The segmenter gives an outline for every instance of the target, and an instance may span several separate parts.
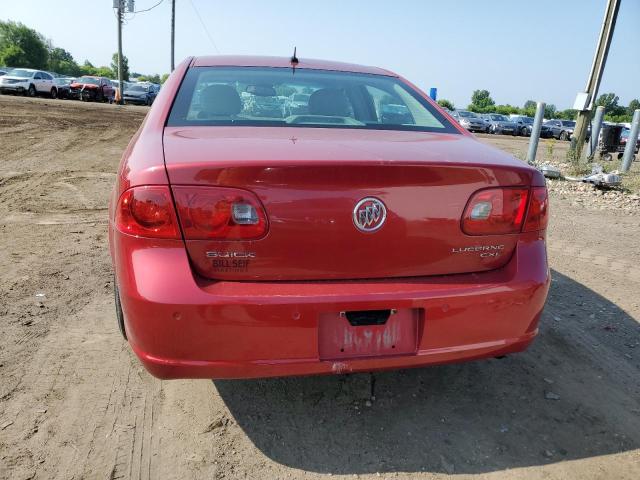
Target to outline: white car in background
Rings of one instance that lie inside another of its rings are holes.
[[[53,98],[57,98],[57,89],[54,83],[54,79],[52,75],[45,71],[23,68],[15,68],[0,78],[0,93],[10,93],[25,94],[32,97],[39,95],[45,95]]]

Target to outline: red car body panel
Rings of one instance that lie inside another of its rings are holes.
[[[159,378],[238,378],[351,372],[411,367],[497,356],[524,350],[534,338],[549,286],[544,230],[510,235],[470,236],[461,233],[461,216],[471,195],[481,188],[545,186],[543,177],[533,169],[499,151],[480,144],[450,119],[461,134],[279,127],[164,127],[172,102],[187,70],[192,66],[230,65],[243,66],[289,66],[288,60],[265,57],[206,57],[185,60],[170,76],[124,154],[110,204],[109,241],[130,345],[147,369]],[[246,241],[222,241],[144,238],[123,233],[114,227],[115,207],[124,191],[142,185],[235,187],[255,193],[268,214],[270,226],[264,239]],[[356,231],[350,220],[354,202],[370,194],[383,199],[389,208],[388,224],[369,236]],[[205,253],[212,250],[256,253],[249,272],[214,271]],[[385,325],[346,326],[344,312],[376,310],[393,312]],[[383,69],[308,60],[298,67],[394,75]],[[502,245],[500,256],[466,255],[462,247],[488,247]]]
[[[517,242],[517,236],[483,236],[472,240],[474,246],[502,245],[501,256],[456,255],[451,252],[469,243],[469,238],[461,232],[459,222],[468,199],[477,190],[488,187],[530,185],[540,180],[531,168],[466,136],[446,134],[361,130],[267,127],[166,127],[164,140],[167,171],[172,185],[198,185],[238,187],[254,192],[268,211],[271,225],[267,237],[254,242],[187,240],[187,247],[197,273],[206,277],[228,280],[302,280],[404,277],[485,271],[502,266],[509,258]],[[353,228],[351,213],[357,201],[371,194],[385,202],[389,213],[385,226],[375,234],[375,240]],[[205,252],[215,250],[254,253],[249,273],[214,267]],[[291,199],[304,199],[304,207]]]

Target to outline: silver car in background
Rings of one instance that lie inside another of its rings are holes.
[[[451,114],[458,122],[462,126],[469,131],[474,132],[488,133],[489,129],[489,125],[479,116],[475,113],[470,111],[464,110],[454,110]]]
[[[482,117],[489,126],[489,133],[496,134],[506,134],[516,136],[518,132],[516,123],[511,121],[507,116],[501,114],[491,113],[486,114],[482,114]]]

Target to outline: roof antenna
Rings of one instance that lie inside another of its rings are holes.
[[[297,52],[297,47],[294,46],[294,51],[292,57],[291,56],[290,61],[292,67],[292,71],[294,75],[295,73],[295,69],[299,63],[299,60],[296,54]]]

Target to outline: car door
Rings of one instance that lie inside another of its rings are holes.
[[[552,131],[552,135],[557,138],[560,135],[562,127],[562,123],[559,121],[552,121],[551,124]]]
[[[109,79],[103,78],[102,79],[104,96],[110,98],[114,96],[114,92],[113,88]]]
[[[39,91],[43,93],[48,93],[50,92],[53,85],[53,77],[49,74],[45,72],[39,72],[41,76]]]
[[[41,92],[42,90],[42,76],[41,72],[36,72],[33,77],[33,84],[37,92]]]

